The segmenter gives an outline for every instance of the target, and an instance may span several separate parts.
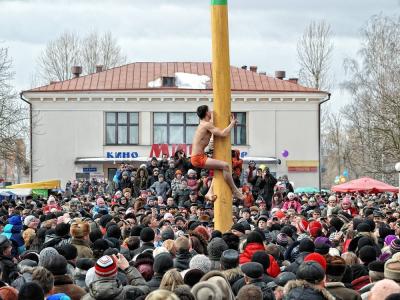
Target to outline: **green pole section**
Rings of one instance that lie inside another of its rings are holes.
[[[211,0],[211,5],[227,5],[227,0]]]

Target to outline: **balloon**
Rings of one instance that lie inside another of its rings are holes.
[[[335,181],[339,181],[340,180],[340,176],[336,176],[335,179]]]
[[[337,184],[339,183],[339,179],[335,179],[334,183]]]
[[[263,170],[266,168],[266,165],[262,164],[258,167]]]
[[[289,154],[288,150],[283,150],[282,153],[281,153],[284,158],[286,158],[290,155]]]
[[[340,181],[341,183],[345,183],[346,181],[346,177],[342,176],[340,176]]]
[[[348,174],[348,170],[344,170],[343,172],[343,176],[346,177],[348,177],[349,173]]]

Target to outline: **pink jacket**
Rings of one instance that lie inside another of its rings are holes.
[[[285,210],[291,209],[295,209],[297,213],[301,213],[302,207],[301,209],[301,204],[297,201],[293,200],[293,201],[288,200],[286,201],[285,201],[282,207],[282,210],[287,211]]]

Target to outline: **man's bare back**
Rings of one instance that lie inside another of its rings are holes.
[[[198,108],[198,115],[200,119],[200,122],[196,130],[193,140],[191,158],[191,162],[194,167],[212,170],[219,170],[223,171],[223,175],[225,180],[231,188],[233,194],[235,198],[243,199],[243,195],[234,184],[231,173],[230,164],[224,161],[208,157],[204,152],[204,150],[208,145],[212,136],[222,138],[229,138],[231,130],[236,123],[236,119],[232,115],[231,118],[230,123],[226,128],[222,129],[215,127],[212,121],[212,112],[209,111],[207,106],[202,106]],[[218,198],[213,192],[213,180],[206,196],[204,197],[208,200],[214,201]],[[199,114],[199,108],[201,111]]]
[[[211,132],[209,131],[210,125],[210,123],[213,127],[212,123],[207,121],[201,120],[199,125],[198,126],[194,135],[192,146],[192,153],[193,155],[200,154],[204,153],[204,150],[208,145],[212,136]]]

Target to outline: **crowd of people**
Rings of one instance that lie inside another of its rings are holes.
[[[247,300],[340,299],[400,300],[400,208],[395,194],[295,194],[287,175],[276,179],[265,166],[259,167],[252,161],[245,168],[237,152],[233,151],[232,171],[235,184],[243,193],[244,199],[233,199],[232,228],[225,233],[214,229],[213,202],[206,198],[213,173],[209,171],[193,168],[183,151],[179,151],[172,157],[152,158],[149,164],[135,168],[131,165],[121,164],[112,181],[101,182],[87,180],[68,182],[64,192],[51,195],[46,199],[34,198],[3,200],[0,205],[0,299],[42,300],[115,299]]]

